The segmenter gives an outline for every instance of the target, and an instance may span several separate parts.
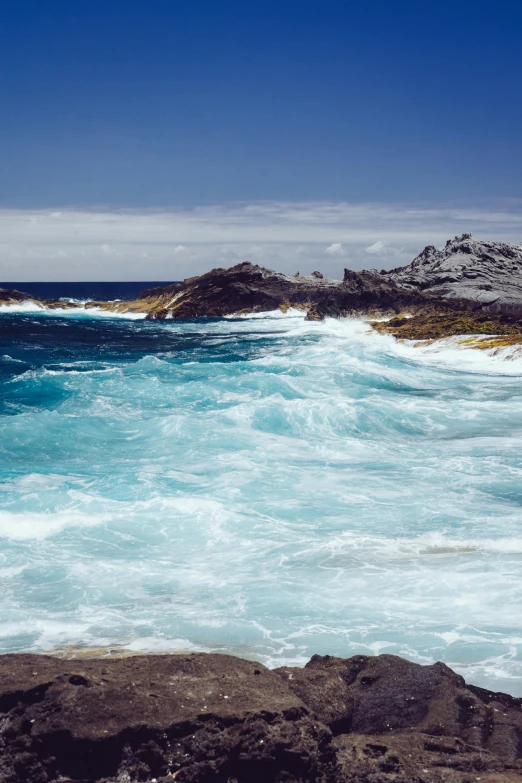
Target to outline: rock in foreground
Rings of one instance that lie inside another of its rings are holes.
[[[315,656],[304,669],[286,667],[272,672],[258,663],[223,655],[202,654],[161,656],[156,655],[111,659],[63,660],[48,656],[17,654],[0,656],[0,779],[5,783],[97,783],[113,781],[149,781],[187,783],[347,783],[353,781],[411,783],[488,781],[497,783],[522,780],[522,700],[469,686],[445,665],[421,666],[390,655],[344,659]]]

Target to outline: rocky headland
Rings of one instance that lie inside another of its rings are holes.
[[[0,779],[5,783],[118,783],[129,781],[196,783],[400,783],[512,783],[522,780],[522,700],[466,684],[463,678],[441,663],[422,666],[391,655],[357,656],[346,659],[315,655],[304,668],[285,667],[271,671],[258,663],[225,655],[200,653],[69,660],[34,654],[0,655]]]
[[[33,299],[29,294],[19,291],[15,289],[5,289],[0,287],[0,305],[15,305],[25,301],[30,301]]]
[[[303,309],[308,320],[321,320],[326,317],[364,316],[377,330],[405,339],[423,340],[462,335],[477,336],[474,347],[495,347],[522,343],[522,244],[478,241],[467,233],[448,241],[442,250],[429,245],[407,266],[390,270],[344,271],[343,280],[324,279],[320,272],[290,275],[280,273],[246,262],[227,269],[217,268],[205,274],[163,287],[143,291],[137,300],[122,302],[89,302],[80,306],[124,313],[142,313],[149,319],[190,319],[203,316],[218,317],[292,308]],[[80,305],[64,302],[35,300],[29,294],[0,289],[0,303],[14,304],[31,300],[46,309],[72,308]]]
[[[429,245],[407,266],[380,273],[400,288],[424,293],[445,300],[454,300],[492,313],[522,317],[522,244],[480,241],[475,239],[468,233],[448,241],[441,251]]]

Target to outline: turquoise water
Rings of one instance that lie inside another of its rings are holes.
[[[66,315],[34,312],[27,307],[0,313],[0,651],[45,650],[72,644],[123,647],[135,650],[218,650],[256,658],[271,666],[305,663],[314,652],[341,656],[389,651],[422,663],[442,659],[476,683],[522,695],[522,365],[451,346],[414,349],[373,333],[360,321],[304,322],[302,314],[160,323],[73,312]]]

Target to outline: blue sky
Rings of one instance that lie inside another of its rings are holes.
[[[7,220],[10,210],[78,209],[83,210],[175,210],[258,202],[384,204],[520,211],[522,192],[522,2],[403,1],[261,0],[126,0],[4,0],[0,5],[0,206]],[[181,231],[174,247],[187,241]],[[330,243],[342,241],[334,230]],[[207,256],[219,253],[217,244]]]

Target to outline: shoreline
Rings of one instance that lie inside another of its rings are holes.
[[[522,323],[512,318],[467,310],[459,311],[431,307],[412,313],[410,309],[396,313],[389,310],[353,313],[332,318],[339,321],[360,320],[377,333],[390,336],[398,341],[415,347],[438,344],[443,345],[448,339],[457,338],[456,347],[478,350],[506,359],[518,358],[522,347]],[[59,315],[76,314],[83,310],[87,314],[96,317],[136,320],[195,320],[205,317],[200,315],[185,319],[150,319],[140,303],[130,302],[138,309],[125,309],[127,302],[72,303],[39,301],[32,299],[25,302],[0,303],[0,314],[12,308],[12,314],[36,314],[50,311]],[[234,312],[218,317],[223,319],[269,316],[279,312],[284,315],[290,310],[301,310],[304,320],[311,321],[326,320],[308,317],[309,311],[304,307],[283,305],[273,310],[259,310]]]
[[[321,321],[327,318],[363,317],[375,331],[403,340],[421,341],[460,337],[468,338],[468,348],[501,351],[506,348],[517,351],[522,342],[522,245],[476,240],[468,233],[449,240],[441,251],[428,245],[409,265],[391,270],[344,270],[343,280],[327,279],[317,270],[305,275],[281,273],[245,261],[229,268],[215,268],[203,274],[175,283],[144,289],[135,300],[87,301],[40,300],[24,292],[0,288],[0,306],[27,307],[59,312],[95,310],[97,315],[103,314],[151,320],[190,320],[201,317],[230,317],[296,309],[304,311],[307,321]]]

